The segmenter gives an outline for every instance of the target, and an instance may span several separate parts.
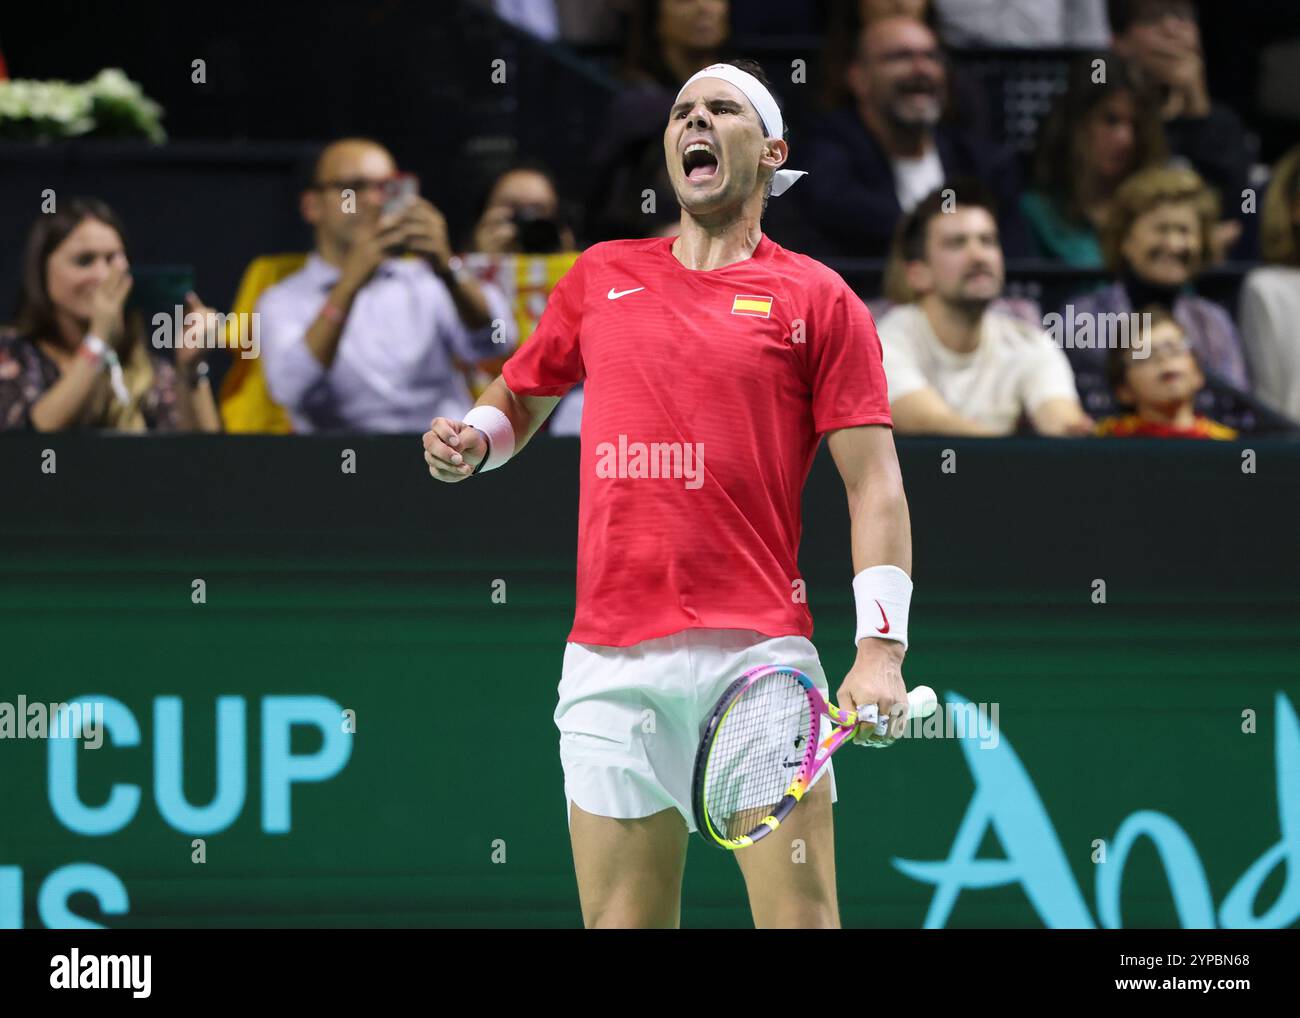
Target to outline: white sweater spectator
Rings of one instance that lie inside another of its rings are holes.
[[[1296,329],[1300,320],[1300,267],[1267,266],[1252,270],[1245,279],[1240,299],[1239,318],[1242,341],[1256,395],[1268,406],[1296,420],[1300,420],[1300,332]]]
[[[1102,49],[1109,46],[1111,34],[1105,0],[934,0],[941,36],[947,45],[956,48],[1063,48]]]
[[[1015,431],[1022,414],[1032,415],[1039,406],[1053,399],[1078,399],[1072,371],[1063,351],[1043,332],[999,311],[987,310],[982,319],[980,341],[972,352],[958,353],[941,344],[922,309],[916,304],[893,307],[877,324],[882,345],[891,406],[904,397],[927,388],[935,392],[958,414],[1007,435]]]

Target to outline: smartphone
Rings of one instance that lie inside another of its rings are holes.
[[[178,266],[158,265],[154,266],[132,265],[131,270],[133,284],[124,309],[128,315],[139,314],[147,338],[154,332],[158,316],[162,315],[174,322],[178,305],[181,309],[180,316],[185,314],[184,307],[186,295],[195,289],[195,272],[192,266]],[[183,325],[183,321],[172,327],[180,329]]]
[[[516,229],[520,252],[528,254],[546,254],[558,252],[561,248],[560,225],[555,219],[548,218],[529,207],[523,207],[516,210],[513,219]]]
[[[382,215],[387,218],[397,216],[416,199],[419,192],[419,180],[413,173],[398,173],[384,183],[384,203],[382,209]]]

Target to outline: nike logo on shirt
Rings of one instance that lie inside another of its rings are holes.
[[[614,288],[612,286],[607,295],[608,299],[615,300],[625,295],[640,291],[645,289],[645,287],[639,287],[623,291],[618,291]]]

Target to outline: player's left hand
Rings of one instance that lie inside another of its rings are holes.
[[[842,709],[850,709],[860,713],[872,705],[876,705],[879,726],[864,721],[853,738],[856,745],[877,747],[888,747],[902,734],[907,718],[907,691],[900,671],[905,650],[900,642],[875,638],[865,638],[860,641],[856,660],[837,692],[835,703]]]

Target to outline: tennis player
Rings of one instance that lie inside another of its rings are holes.
[[[907,694],[901,674],[912,586],[909,518],[892,436],[880,342],[868,310],[836,273],[811,258],[785,250],[760,231],[767,196],[779,196],[803,174],[782,168],[789,156],[782,116],[756,63],[711,64],[685,82],[664,131],[665,158],[682,212],[679,237],[610,241],[588,248],[559,282],[532,337],[516,352],[463,421],[436,418],[422,440],[431,475],[449,483],[502,466],[523,448],[569,388],[586,381],[581,438],[576,617],[566,645],[556,711],[572,847],[584,923],[589,927],[678,926],[687,837],[692,830],[691,781],[695,751],[709,712],[727,685],[753,666],[781,663],[804,671],[827,693],[797,563],[802,489],[823,434],[848,490],[857,654],[833,701],[852,710],[875,704],[884,721],[856,736],[865,745],[888,745],[902,730]],[[834,774],[829,765],[778,832],[737,854],[757,927],[838,927],[833,849]]]

